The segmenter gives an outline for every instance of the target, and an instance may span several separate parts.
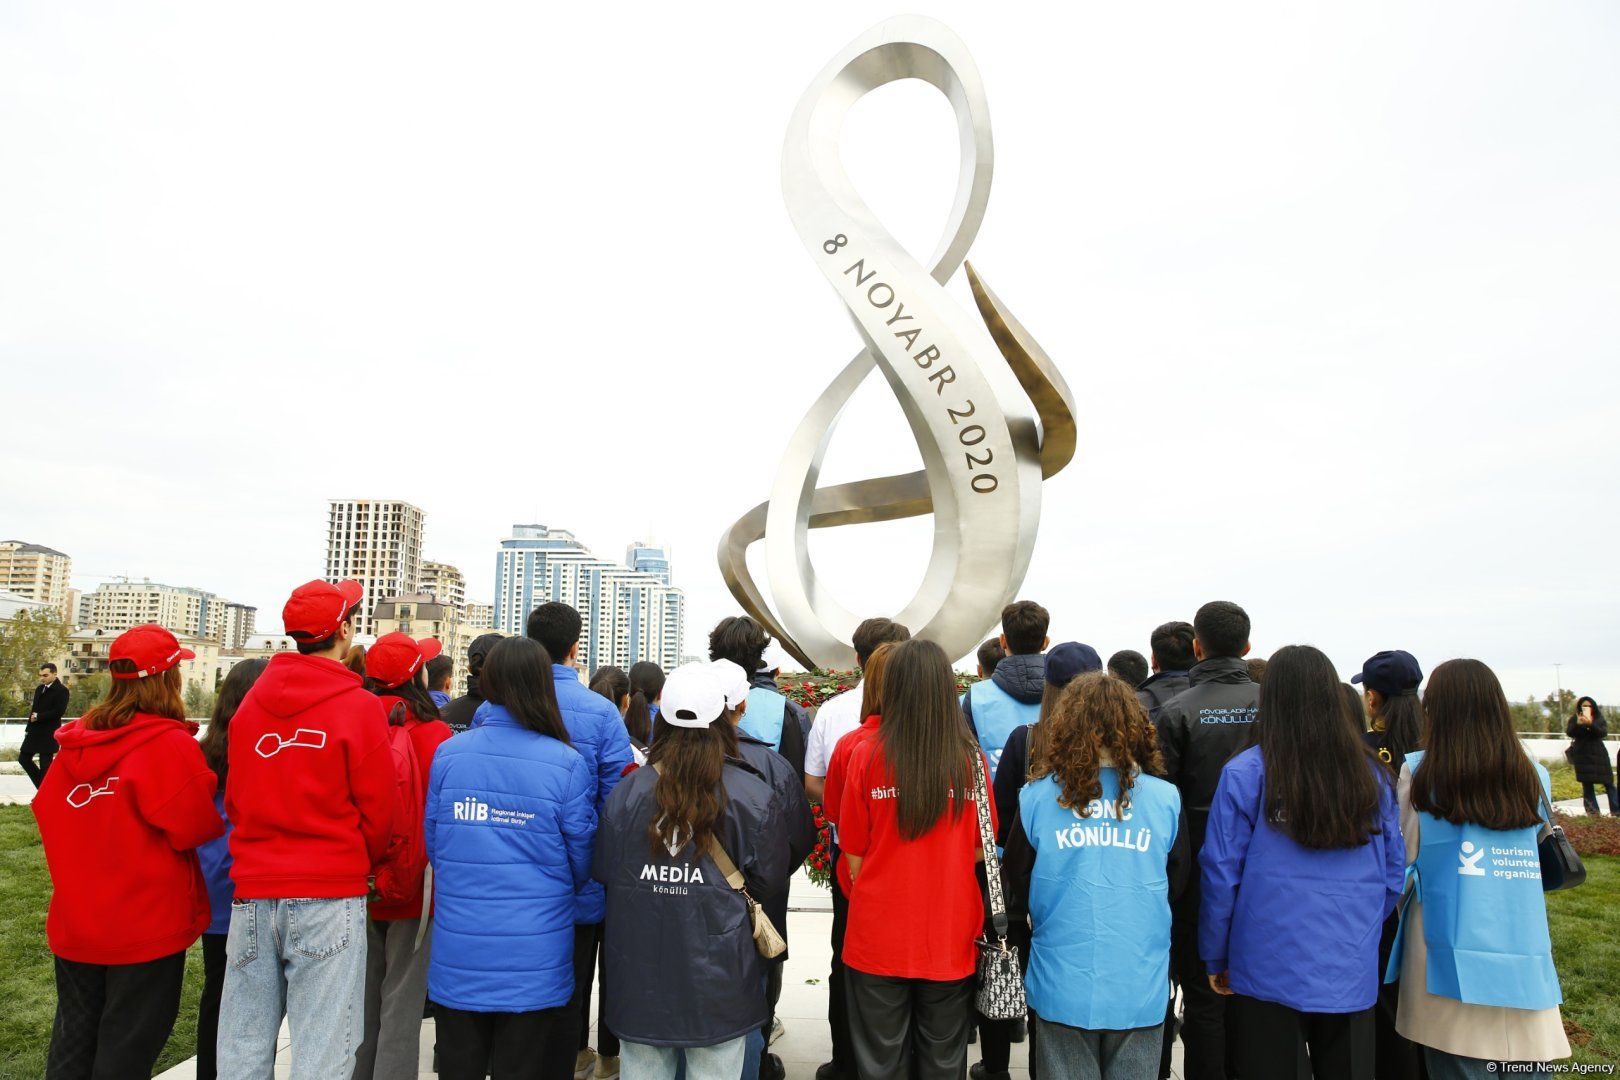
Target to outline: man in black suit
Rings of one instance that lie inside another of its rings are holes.
[[[19,752],[19,763],[38,789],[58,749],[55,735],[68,705],[70,691],[58,680],[56,664],[47,662],[41,665],[39,676],[40,682],[35,691],[22,745]]]

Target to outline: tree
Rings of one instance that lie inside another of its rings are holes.
[[[1515,729],[1524,733],[1544,733],[1549,729],[1545,708],[1532,694],[1522,703],[1510,701],[1509,706]]]
[[[110,676],[104,673],[76,677],[69,689],[69,702],[65,716],[69,718],[79,717],[104,698],[110,686]]]
[[[38,669],[42,663],[59,661],[65,654],[67,631],[55,613],[21,610],[9,622],[0,622],[0,714],[11,716],[26,716],[32,703],[33,690],[38,684]]]
[[[216,695],[206,689],[199,683],[187,683],[184,695],[184,702],[187,717],[193,719],[205,719],[211,715]]]
[[[1562,732],[1567,721],[1574,712],[1577,697],[1572,690],[1564,689],[1555,693],[1547,693],[1542,703],[1548,714],[1548,730]]]

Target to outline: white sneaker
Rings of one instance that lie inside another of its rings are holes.
[[[784,1034],[784,1026],[779,1016],[773,1016],[771,1027],[768,1038],[767,1046],[774,1044]]]
[[[574,1080],[588,1080],[595,1064],[596,1056],[593,1049],[589,1048],[577,1052],[575,1068],[573,1074]]]

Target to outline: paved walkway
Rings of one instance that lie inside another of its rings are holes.
[[[777,1010],[785,1031],[771,1049],[783,1059],[789,1080],[812,1080],[817,1066],[830,1059],[830,1038],[826,1015],[830,950],[831,907],[830,894],[799,874],[793,882],[789,920],[790,956],[785,968],[783,992]],[[434,1031],[433,1021],[426,1020],[422,1030],[421,1080],[435,1080],[430,1071]],[[1013,1046],[1012,1075],[1016,1080],[1027,1080],[1026,1061],[1027,1043]],[[193,1080],[194,1062],[185,1062],[160,1075],[166,1080]],[[277,1059],[276,1080],[282,1080],[291,1074],[285,1046],[286,1032],[283,1028],[283,1048]],[[969,1047],[969,1062],[977,1060],[976,1047]],[[1175,1063],[1179,1077],[1179,1046]]]

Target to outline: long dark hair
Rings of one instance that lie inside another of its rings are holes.
[[[401,699],[410,713],[421,723],[440,719],[440,713],[427,690],[425,666],[418,669],[414,675],[399,686],[387,687],[370,675],[365,676],[363,684],[365,689],[380,697],[395,697]],[[390,711],[389,724],[404,724],[406,719],[401,710],[396,706]]]
[[[936,643],[919,638],[897,644],[889,657],[883,679],[884,715],[877,736],[895,788],[900,832],[904,839],[917,839],[929,831],[948,811],[954,820],[962,813],[975,785],[972,756],[980,752],[961,716],[954,675],[944,650]]]
[[[1603,723],[1603,715],[1600,707],[1593,697],[1582,696],[1575,702],[1570,721],[1579,721],[1582,704],[1590,704],[1592,708],[1594,726]]]
[[[630,702],[623,719],[631,738],[639,740],[642,746],[648,745],[653,737],[650,707],[661,695],[667,677],[657,664],[647,661],[640,661],[630,667],[628,674],[630,689]]]
[[[268,659],[253,658],[235,664],[224,679],[217,696],[207,729],[199,743],[207,764],[216,774],[220,791],[225,786],[228,768],[228,725],[249,690],[267,667]]]
[[[485,657],[480,679],[480,691],[485,700],[505,708],[522,727],[572,745],[556,699],[551,657],[540,643],[528,637],[509,637],[499,640]]]
[[[1397,772],[1408,754],[1418,749],[1422,742],[1426,725],[1426,719],[1423,705],[1417,693],[1378,694],[1379,700],[1372,717],[1375,729],[1382,728],[1389,759],[1386,763],[1392,771]]]
[[[688,728],[671,725],[660,716],[657,737],[648,753],[648,765],[658,767],[654,791],[656,810],[646,829],[650,850],[675,854],[688,848],[698,855],[707,849],[722,811],[725,794],[721,778],[729,747],[735,748],[735,729],[725,712],[706,728]]]
[[[1357,847],[1382,830],[1379,822],[1380,782],[1374,770],[1372,752],[1362,739],[1331,660],[1320,651],[1307,645],[1284,646],[1269,658],[1254,730],[1265,768],[1265,817],[1272,825],[1303,847],[1321,850]]]
[[[1454,824],[1473,823],[1491,830],[1504,831],[1529,827],[1540,822],[1541,782],[1515,732],[1507,700],[1496,676],[1486,664],[1474,659],[1457,659],[1442,663],[1431,673],[1422,702],[1428,720],[1424,755],[1412,777],[1411,796],[1413,807]]]
[[[1365,732],[1368,728],[1368,716],[1366,706],[1362,696],[1352,684],[1341,682],[1340,687],[1346,703],[1347,714],[1358,732]]]

